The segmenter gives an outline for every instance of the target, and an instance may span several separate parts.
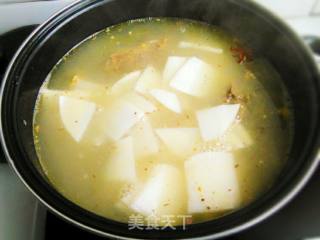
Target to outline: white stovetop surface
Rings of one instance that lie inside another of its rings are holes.
[[[40,204],[36,200],[26,189],[6,164],[0,164],[0,240],[42,240],[44,235],[44,228],[45,208]],[[27,22],[31,24],[38,24],[44,21],[50,16],[75,0],[69,0],[30,2],[27,0],[0,0],[0,34],[17,27],[22,26]],[[281,17],[300,35],[316,35],[320,36],[320,0],[255,0],[263,5]]]

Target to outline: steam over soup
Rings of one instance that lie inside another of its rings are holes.
[[[127,223],[133,214],[142,216],[145,221],[152,216],[159,221],[155,224],[163,225],[169,215],[174,225],[182,224],[184,216],[192,218],[188,223],[194,223],[213,219],[222,216],[249,204],[270,188],[285,162],[291,141],[292,125],[290,102],[278,74],[267,60],[252,56],[240,43],[219,28],[194,21],[162,18],[158,19],[144,19],[123,23],[106,29],[89,38],[68,53],[54,68],[40,90],[34,116],[34,139],[37,153],[45,173],[55,188],[68,199],[86,209],[104,217]]]

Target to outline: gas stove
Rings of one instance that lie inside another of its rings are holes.
[[[82,230],[70,224],[65,222],[46,210],[46,208],[35,199],[25,188],[5,162],[4,155],[0,151],[0,240],[51,240],[62,239],[66,236],[73,236],[74,239],[81,240],[94,240],[103,239]],[[232,240],[288,240],[311,239],[320,239],[320,167],[302,192],[290,203],[280,211],[262,223],[238,235],[228,238]],[[23,3],[2,4],[0,0],[0,80],[5,70],[6,66],[21,43],[35,27],[38,24],[42,22],[52,14],[72,1],[68,0],[35,2]],[[299,26],[294,19],[287,22],[294,27]],[[314,31],[308,26],[310,34],[319,32],[316,24]],[[304,27],[301,32],[305,31]]]

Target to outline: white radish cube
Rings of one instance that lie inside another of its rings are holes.
[[[77,94],[81,92],[84,96],[82,97],[85,98],[87,100],[92,100],[97,99],[97,96],[103,96],[107,93],[106,86],[100,83],[94,83],[96,82],[81,79],[77,76],[75,76],[72,81],[71,88],[71,89],[68,94],[73,95]]]
[[[86,130],[91,120],[96,109],[96,105],[94,103],[76,98],[65,96],[60,96],[59,100],[59,104],[60,116],[63,124],[65,128],[75,141],[79,142]]]
[[[237,208],[240,204],[240,194],[236,171],[235,170],[235,162],[232,154],[224,152],[204,152],[199,154],[195,155],[185,162],[184,169],[185,167],[185,175],[187,183],[188,197],[188,212],[192,214],[196,213],[213,212],[231,210]]]
[[[170,110],[177,113],[181,113],[182,111],[179,99],[178,98],[175,94],[168,91],[163,90],[159,89],[154,89],[150,91],[150,93],[151,95],[164,106]]]
[[[214,80],[215,82],[213,69],[211,66],[200,59],[195,57],[193,57],[188,59],[184,65],[179,69],[170,82],[170,86],[175,89],[182,92],[193,96],[200,97],[206,96],[210,90],[213,86]]]
[[[129,102],[134,105],[145,113],[151,113],[156,111],[157,110],[156,106],[145,98],[135,93],[131,93],[125,96],[124,95],[124,99],[128,102]]]
[[[203,51],[216,54],[221,54],[223,53],[223,49],[219,48],[216,48],[200,44],[196,43],[186,42],[183,41],[179,43],[178,47],[181,48],[185,49],[187,48],[191,48],[191,49]]]
[[[163,73],[163,79],[164,83],[169,83],[172,78],[175,74],[186,61],[188,59],[184,57],[174,56],[169,56],[167,60]]]
[[[111,93],[114,94],[121,94],[129,92],[131,90],[133,90],[136,83],[141,73],[141,71],[136,71],[129,73],[124,76],[113,85],[111,89]]]
[[[105,135],[113,140],[117,140],[124,136],[130,129],[140,121],[144,114],[142,110],[138,108],[134,105],[128,102],[119,100],[107,108],[105,115],[106,119],[105,126]]]
[[[138,92],[142,94],[144,94],[148,93],[151,89],[159,87],[160,84],[162,79],[160,73],[152,66],[148,66],[142,73],[139,78],[136,84],[135,89]]]
[[[124,208],[120,205],[124,205],[123,204],[128,208],[133,201],[136,196],[142,188],[143,186],[143,184],[137,178],[136,181],[126,184],[121,188],[120,193],[120,200],[118,204],[119,207]]]
[[[155,131],[159,137],[170,151],[171,151],[175,154],[181,157],[183,157],[189,154],[192,150],[195,144],[201,141],[201,139],[200,132],[198,128],[167,128],[163,129],[156,129]]]
[[[230,150],[235,150],[244,148],[248,147],[253,144],[253,141],[251,137],[245,128],[242,124],[238,123],[239,124],[233,124],[222,138],[222,143]]]
[[[112,153],[110,157],[107,161],[105,168],[105,175],[108,180],[110,180],[132,182],[136,180],[136,170],[134,154],[132,137],[127,137],[116,142],[114,153]]]
[[[142,189],[136,196],[133,201],[130,205],[130,208],[135,211],[146,216],[153,215],[161,216],[170,214],[171,215],[182,214],[184,205],[185,198],[184,191],[184,180],[180,171],[176,167],[166,164],[159,164],[153,169],[149,178],[145,184]]]
[[[59,129],[63,129],[65,128],[62,121],[61,122],[61,117],[59,113],[60,112],[59,107],[59,99],[61,95],[60,94],[54,95],[53,95],[51,91],[50,94],[44,94],[40,95],[40,97],[39,102],[42,113],[37,117],[39,117],[39,121],[40,123],[46,120],[45,125],[46,126],[42,125],[48,130],[44,131],[43,130],[44,137],[48,137],[48,138],[52,137],[52,134]],[[59,133],[66,134],[64,133],[70,134],[66,131],[59,131]],[[56,114],[52,114],[52,112],[58,113]],[[45,119],[50,119],[50,121],[49,121]],[[52,143],[54,144],[54,140]],[[44,106],[46,107],[41,107]]]
[[[144,118],[146,119],[142,119],[130,132],[131,137],[132,135],[134,145],[134,149],[135,155],[137,158],[146,156],[157,153],[159,151],[159,147],[157,138],[155,136],[151,125],[147,118]]]
[[[212,108],[206,109],[196,112],[196,114],[201,134],[204,141],[208,141],[216,139],[222,136],[225,132],[231,125],[236,119],[240,106],[240,104],[233,104],[229,105],[220,105]]]
[[[150,113],[155,111],[156,107],[150,102],[137,94],[134,93],[123,96],[123,100],[118,101],[110,106],[110,105],[103,109],[97,111],[90,126],[90,130],[88,135],[86,135],[90,140],[95,145],[99,146],[108,140],[116,140],[120,138],[126,134],[132,128],[138,123],[145,113]],[[108,123],[111,123],[113,127],[109,127]]]
[[[108,116],[105,110],[102,110],[98,107],[86,132],[83,138],[83,141],[85,141],[95,146],[100,146],[106,142],[108,141],[112,142],[110,138],[105,133],[107,126],[105,126]]]

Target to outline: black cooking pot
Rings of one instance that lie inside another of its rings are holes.
[[[309,51],[292,31],[278,19],[271,14],[250,1],[241,0],[105,0],[82,0],[66,8],[42,25],[27,39],[14,58],[6,74],[2,87],[1,113],[2,143],[7,159],[25,184],[49,209],[69,222],[100,235],[122,239],[176,239],[187,238],[212,239],[230,235],[250,227],[266,218],[283,206],[301,189],[314,171],[319,160],[316,155],[319,149],[320,117],[319,103],[320,99],[320,76],[312,56]],[[173,17],[193,19],[220,26],[240,39],[253,51],[255,57],[265,57],[278,70],[293,100],[294,112],[294,139],[287,163],[273,187],[256,201],[247,207],[219,219],[197,224],[188,225],[186,229],[179,227],[175,230],[170,229],[145,231],[137,230],[128,230],[128,225],[103,218],[85,210],[66,199],[53,188],[44,175],[35,152],[32,133],[33,112],[38,91],[49,72],[63,55],[80,42],[92,34],[109,26],[128,20],[145,17]]]

